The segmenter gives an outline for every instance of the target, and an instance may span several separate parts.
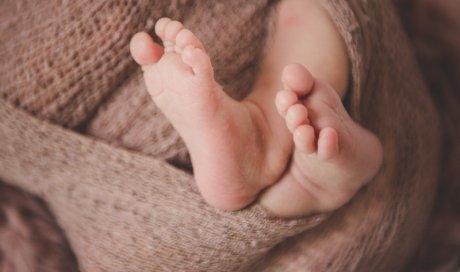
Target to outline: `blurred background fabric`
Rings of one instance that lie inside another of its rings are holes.
[[[431,222],[427,230],[426,236],[410,266],[410,271],[460,271],[460,1],[456,0],[393,0],[397,7],[399,14],[408,35],[413,44],[420,66],[441,116],[444,137],[443,156],[441,163],[441,171],[436,204]]]

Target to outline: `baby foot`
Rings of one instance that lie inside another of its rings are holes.
[[[292,134],[295,147],[291,163],[284,175],[277,183],[268,189],[261,198],[261,203],[276,214],[284,216],[296,216],[312,212],[331,211],[341,206],[350,200],[358,190],[374,176],[379,169],[382,159],[382,147],[376,136],[353,121],[348,114],[335,90],[320,80],[314,79],[306,68],[298,64],[291,64],[284,69],[282,79],[286,89],[279,92],[276,97],[276,106],[281,116],[285,118],[286,124]]]
[[[146,86],[153,100],[162,111],[183,138],[190,153],[197,185],[205,200],[215,207],[227,210],[236,210],[244,207],[253,201],[261,189],[275,182],[284,168],[289,155],[284,149],[273,147],[268,159],[265,151],[267,143],[261,135],[269,135],[269,129],[263,122],[263,115],[253,104],[234,101],[224,93],[221,87],[214,79],[212,64],[199,39],[179,22],[163,17],[156,23],[155,30],[163,42],[164,48],[154,42],[147,33],[139,33],[134,36],[130,44],[132,56],[143,67]]]
[[[224,93],[220,85],[215,82],[211,62],[198,38],[179,22],[164,18],[158,21],[155,27],[156,34],[162,39],[164,48],[157,44],[146,33],[138,33],[132,38],[131,51],[134,59],[142,66],[147,89],[154,101],[177,130],[184,140],[190,153],[198,188],[206,201],[217,208],[231,210],[243,208],[254,200],[260,191],[278,181],[261,196],[260,203],[279,216],[299,216],[312,212],[331,211],[349,201],[359,188],[374,176],[380,166],[382,154],[380,143],[374,135],[354,122],[343,107],[339,97],[331,87],[319,80],[313,78],[303,66],[294,64],[285,68],[281,79],[287,88],[277,94],[276,105],[293,137],[283,128],[278,119],[271,114],[272,105],[267,107],[265,102],[272,97],[267,93],[260,93],[242,102],[234,101]],[[292,155],[292,160],[286,170],[288,159]],[[292,154],[292,141],[296,147]]]

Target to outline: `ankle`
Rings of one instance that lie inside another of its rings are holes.
[[[289,159],[292,154],[293,144],[290,138],[291,136],[285,125],[279,115],[279,114],[273,111],[275,105],[265,106],[255,100],[250,99],[246,99],[242,102],[249,114],[254,135],[254,142],[260,163],[265,168],[259,170],[265,174],[259,177],[261,186],[265,187],[270,185],[276,181],[287,166]]]

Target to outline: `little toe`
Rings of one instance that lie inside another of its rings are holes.
[[[307,124],[308,122],[308,112],[305,106],[304,106],[300,104],[294,104],[293,106],[289,107],[289,108],[286,114],[286,123],[289,130],[293,133],[295,129],[299,126],[303,124]]]
[[[280,90],[276,95],[275,99],[275,103],[278,113],[283,117],[285,117],[288,110],[291,106],[298,102],[298,98],[296,94],[291,90]]]
[[[192,46],[196,48],[204,49],[203,45],[200,40],[196,37],[194,33],[188,29],[183,29],[181,30],[180,30],[176,37],[176,41],[175,42],[177,49],[182,51],[184,49],[189,46]]]
[[[318,157],[323,160],[329,160],[333,158],[339,152],[339,148],[338,135],[336,130],[332,128],[328,127],[322,129],[319,134],[318,145]]]
[[[211,77],[213,76],[213,68],[209,57],[201,48],[197,48],[192,46],[188,46],[183,50],[182,57],[183,62],[191,67],[195,75],[203,75]]]
[[[285,67],[282,73],[282,81],[285,86],[295,92],[299,96],[305,96],[311,91],[314,84],[314,79],[310,72],[304,66],[300,64],[294,63],[295,64],[290,64]]]
[[[154,42],[150,35],[144,32],[139,32],[134,35],[130,42],[130,51],[132,56],[137,63],[142,66],[150,65],[156,63],[160,59],[163,54],[163,49],[161,46]]]
[[[297,149],[308,154],[314,153],[316,151],[315,138],[315,132],[313,127],[309,125],[304,124],[299,126],[295,129],[293,133],[293,137],[294,143]]]

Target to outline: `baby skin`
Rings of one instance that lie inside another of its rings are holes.
[[[333,211],[349,201],[361,187],[371,180],[379,169],[382,158],[381,144],[375,135],[352,120],[343,106],[337,88],[345,92],[348,74],[345,50],[334,28],[330,30],[338,41],[336,50],[344,68],[339,72],[323,68],[326,61],[320,58],[309,62],[310,57],[289,52],[289,40],[295,37],[296,28],[306,24],[289,11],[292,7],[281,8],[277,34],[264,62],[258,79],[251,94],[242,101],[235,101],[226,94],[214,78],[213,67],[204,47],[198,38],[180,22],[165,18],[158,20],[155,26],[155,32],[162,41],[163,46],[156,44],[148,34],[141,32],[133,37],[130,46],[132,56],[142,68],[147,89],[153,100],[182,137],[190,153],[197,185],[206,202],[217,208],[230,211],[241,209],[257,200],[270,212],[279,217],[297,217],[319,212]],[[314,46],[306,45],[305,51],[315,50]],[[321,10],[316,9],[316,16],[325,16]],[[298,40],[290,46],[304,46]],[[300,4],[301,1],[291,0],[291,5]],[[326,16],[323,21],[330,24]],[[333,62],[336,58],[326,57]]]

